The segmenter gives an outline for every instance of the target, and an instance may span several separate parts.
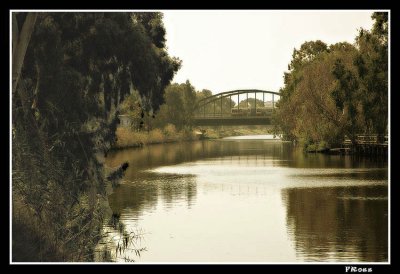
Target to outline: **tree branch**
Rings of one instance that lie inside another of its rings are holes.
[[[26,52],[31,36],[33,32],[35,23],[37,18],[38,13],[28,13],[23,25],[20,33],[13,33],[13,45],[12,68],[12,93],[14,94],[18,83],[24,61],[25,56]],[[18,28],[15,14],[13,14],[13,30]]]

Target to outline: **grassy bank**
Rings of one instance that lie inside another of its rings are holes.
[[[157,128],[149,131],[134,131],[129,128],[121,127],[117,128],[116,134],[117,138],[117,141],[114,147],[118,149],[122,148],[133,147],[140,147],[144,145],[165,143],[174,142],[199,140],[193,130],[185,129],[178,131],[174,125],[168,124],[162,129]]]
[[[206,137],[212,139],[217,139],[231,136],[254,135],[274,134],[273,133],[273,127],[271,126],[223,126],[219,127],[202,127],[202,129],[206,130]]]
[[[313,153],[314,152],[328,152],[330,148],[330,146],[327,142],[323,141],[316,143],[308,143],[300,142],[304,150],[304,151]]]
[[[65,223],[61,221],[58,223],[52,220],[48,213],[43,212],[39,214],[31,207],[25,203],[23,198],[17,193],[13,192],[13,200],[12,205],[13,209],[12,220],[12,262],[82,262],[93,261],[95,246],[101,237],[102,223],[103,218],[97,217],[104,212],[103,217],[109,214],[108,202],[102,202],[102,207],[97,207],[93,214],[87,214],[87,209],[80,204],[75,206],[68,211],[64,217],[59,217],[59,219],[66,219]],[[59,209],[54,205],[54,214],[58,214]],[[85,218],[90,218],[91,222],[85,222]],[[72,214],[74,218],[67,218]]]
[[[62,261],[62,256],[58,250],[58,248],[50,238],[46,228],[41,228],[40,224],[37,219],[34,212],[21,202],[22,198],[15,194],[14,193],[13,202],[12,227],[13,240],[12,241],[12,261],[15,262],[49,261]]]
[[[141,147],[145,145],[165,143],[185,141],[190,141],[199,140],[200,136],[195,133],[200,132],[200,128],[192,130],[187,129],[177,130],[175,126],[171,124],[169,124],[162,129],[157,128],[149,131],[135,131],[126,127],[119,127],[116,132],[117,140],[114,148],[119,149],[131,147]],[[206,131],[204,137],[208,139],[217,139],[232,136],[250,135],[273,134],[273,128],[264,126],[243,126],[239,127],[235,126],[222,126],[220,127],[201,127],[201,129]]]

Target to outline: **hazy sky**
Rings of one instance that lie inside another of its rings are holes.
[[[353,43],[358,29],[363,28],[368,29],[372,27],[371,11],[226,11],[164,11],[164,22],[167,32],[167,44],[169,53],[173,56],[179,57],[183,62],[182,67],[176,75],[173,81],[178,83],[185,82],[188,78],[197,90],[208,89],[215,93],[237,89],[247,89],[251,88],[276,91],[283,86],[283,73],[287,70],[294,48],[299,48],[303,42],[320,39],[328,44],[344,41]]]

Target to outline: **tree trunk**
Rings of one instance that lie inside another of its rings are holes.
[[[18,23],[16,19],[16,15],[17,14],[13,13],[12,22],[12,56],[14,56],[15,51],[18,40],[19,33],[18,24]]]
[[[33,32],[35,23],[37,18],[38,13],[28,13],[25,20],[20,33],[18,33],[18,28],[16,17],[15,13],[13,13],[13,36],[12,34],[13,42],[12,71],[12,93],[14,94],[18,83],[24,61],[25,56],[30,39]],[[15,30],[17,33],[14,33]]]
[[[38,13],[28,13],[24,21],[21,31],[19,31],[15,12],[13,13],[12,22],[13,27],[12,42],[13,51],[12,62],[12,96],[18,96],[21,101],[25,121],[30,125],[30,133],[32,136],[36,136],[42,146],[43,155],[47,162],[51,162],[50,159],[47,148],[46,137],[40,130],[37,122],[31,109],[32,107],[30,103],[30,90],[29,92],[23,84],[16,93],[18,83],[21,77],[20,77],[26,53],[34,28],[37,19]],[[38,76],[38,82],[39,80],[39,74]],[[37,93],[36,89],[35,93]]]

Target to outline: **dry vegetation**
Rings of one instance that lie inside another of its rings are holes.
[[[188,141],[197,140],[197,138],[193,131],[185,129],[178,131],[175,126],[171,124],[167,124],[162,130],[158,128],[148,131],[135,131],[129,128],[123,127],[118,127],[116,133],[117,141],[114,148],[139,147],[145,145],[171,142],[184,141]]]

